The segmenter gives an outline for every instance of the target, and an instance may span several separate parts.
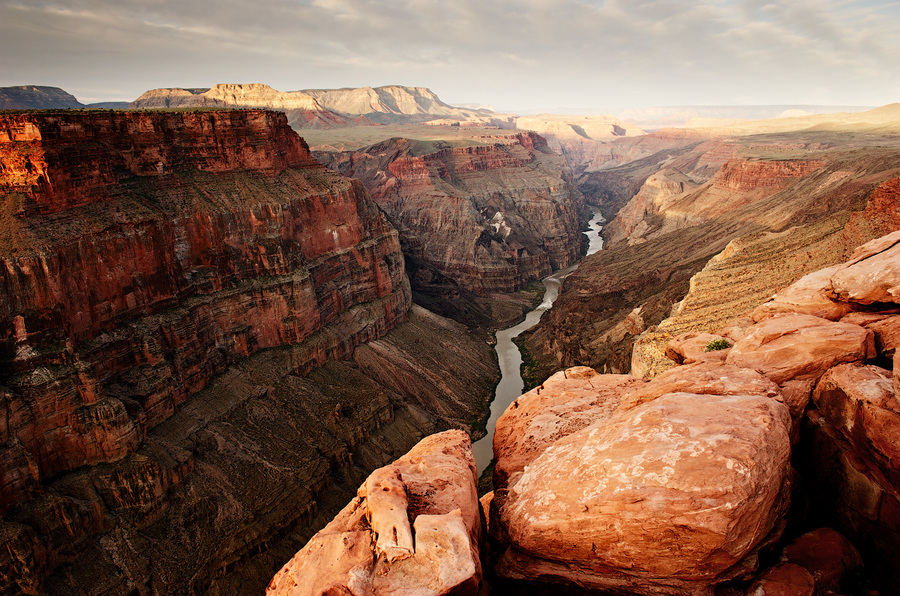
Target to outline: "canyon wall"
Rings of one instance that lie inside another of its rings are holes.
[[[0,445],[4,556],[0,558],[2,593],[45,590],[54,593],[246,593],[248,586],[259,585],[335,510],[364,474],[410,448],[424,434],[452,426],[476,432],[495,377],[488,345],[470,340],[459,326],[420,310],[413,311],[398,235],[359,183],[324,169],[280,113],[245,110],[194,112],[125,112],[13,113],[0,116],[0,340],[2,344]],[[457,379],[474,372],[465,388],[436,378],[432,368]]]
[[[718,322],[765,300],[772,292],[811,271],[841,261],[857,244],[892,230],[896,224],[883,213],[897,207],[875,188],[900,173],[897,167],[900,148],[893,137],[803,132],[759,137],[706,139],[686,149],[657,153],[656,162],[640,161],[610,169],[598,184],[610,183],[612,194],[631,187],[645,175],[639,189],[604,229],[609,248],[584,260],[577,271],[568,277],[555,307],[524,340],[533,360],[532,381],[536,383],[562,366],[587,365],[609,372],[629,372],[632,367],[632,347],[636,337],[668,316],[673,308],[707,273],[690,278],[708,266],[717,291],[696,296],[708,313],[715,313]],[[694,321],[676,329],[664,329],[654,343],[664,345],[665,337],[702,326]],[[726,249],[730,249],[707,266],[712,257]],[[658,374],[642,368],[637,375]],[[881,206],[865,208],[874,200]]]
[[[464,290],[483,295],[496,292],[513,292],[559,268],[573,264],[580,254],[582,239],[578,222],[583,205],[562,158],[550,152],[544,139],[533,133],[478,137],[469,142],[451,143],[394,138],[356,152],[335,153],[317,152],[316,156],[333,169],[361,181],[400,233],[405,257],[422,272],[411,276],[414,292],[438,285],[445,277]]]

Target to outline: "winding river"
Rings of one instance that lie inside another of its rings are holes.
[[[542,302],[534,309],[528,313],[522,322],[514,326],[497,332],[495,345],[502,377],[496,388],[487,425],[487,435],[473,444],[473,450],[479,473],[484,471],[493,458],[492,442],[497,419],[515,399],[523,393],[524,385],[520,370],[523,361],[519,349],[512,340],[520,334],[537,324],[544,312],[551,308],[559,293],[562,280],[577,268],[577,264],[556,272],[542,280],[545,290]],[[587,254],[592,254],[602,248],[603,241],[600,234],[604,220],[598,208],[592,207],[593,214],[586,234],[589,240]]]

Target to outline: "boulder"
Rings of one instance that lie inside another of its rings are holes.
[[[781,400],[779,387],[768,378],[752,370],[722,363],[700,363],[676,367],[663,373],[644,385],[640,386],[623,397],[619,409],[624,410],[630,409],[669,393],[683,392],[696,394],[717,395],[759,395]]]
[[[518,397],[497,421],[493,442],[495,464],[493,481],[495,489],[504,488],[510,476],[520,471],[558,439],[609,417],[618,406],[622,395],[642,385],[643,381],[627,375],[602,375],[587,367],[574,367],[555,373],[540,386]]]
[[[267,589],[267,595],[316,596],[328,594],[371,596],[410,594],[428,596],[477,594],[482,576],[479,554],[482,531],[481,506],[477,497],[475,467],[468,436],[463,431],[453,430],[427,437],[394,463],[375,471],[359,489],[357,497],[284,566],[272,579]]]
[[[819,411],[826,421],[843,435],[860,455],[875,466],[893,486],[900,486],[900,412],[900,404],[894,392],[894,378],[892,372],[872,365],[844,364],[829,370],[820,380],[813,393],[813,399]]]
[[[817,378],[832,366],[844,362],[862,361],[875,356],[874,333],[856,325],[831,321],[818,317],[801,314],[786,314],[771,317],[751,327],[743,338],[736,342],[726,360],[727,363],[756,370],[780,384],[793,379]]]
[[[831,320],[837,320],[850,312],[851,306],[845,302],[839,302],[831,299],[830,295],[832,286],[831,275],[843,266],[837,265],[808,274],[778,293],[769,301],[754,309],[751,315],[754,321],[758,322],[779,314],[793,313],[811,315]]]
[[[610,589],[627,585],[631,591],[646,594],[708,594],[714,585],[740,572],[744,558],[754,558],[755,550],[778,528],[787,504],[790,463],[790,418],[787,407],[769,397],[758,395],[703,395],[675,392],[615,415],[557,441],[510,481],[509,488],[494,495],[500,522],[507,534],[511,548],[498,567],[498,574],[515,577],[530,557],[551,563],[537,565],[545,579],[598,589]]]
[[[745,592],[746,596],[816,596],[816,582],[814,577],[808,570],[801,566],[789,563],[781,563],[765,571],[759,579]]]
[[[862,559],[853,544],[840,533],[830,528],[820,528],[802,535],[784,549],[781,559],[785,564],[793,564],[805,568],[815,579],[817,587],[821,590],[840,592],[841,584],[846,574],[858,571],[863,565]]]
[[[839,321],[859,325],[875,332],[875,343],[878,353],[892,359],[900,342],[900,317],[895,309],[887,312],[853,312],[844,317]]]
[[[864,304],[881,303],[900,303],[900,230],[864,244],[856,250],[849,261],[831,275],[831,295],[840,301]]]
[[[732,343],[720,335],[692,331],[678,336],[667,344],[665,350],[666,356],[678,364],[689,364],[699,362],[724,362]],[[729,348],[709,350],[708,346],[715,341],[725,341]]]

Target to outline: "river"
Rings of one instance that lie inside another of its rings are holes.
[[[544,312],[551,308],[559,293],[562,280],[577,268],[577,264],[556,272],[542,280],[545,290],[542,301],[536,308],[529,312],[521,323],[509,328],[497,331],[495,348],[501,373],[501,379],[496,388],[487,425],[487,435],[473,444],[473,450],[477,466],[480,474],[489,465],[493,457],[492,441],[497,419],[513,401],[523,393],[524,383],[521,374],[522,357],[519,348],[512,340],[520,334],[537,324]],[[589,241],[587,255],[592,254],[602,248],[603,242],[600,232],[605,221],[598,208],[592,207],[593,215],[589,223],[589,229],[585,233]]]

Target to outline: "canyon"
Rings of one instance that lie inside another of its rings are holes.
[[[355,151],[319,151],[314,154],[331,169],[360,180],[399,232],[416,301],[448,312],[487,311],[490,319],[490,308],[480,304],[479,297],[516,292],[531,282],[576,262],[583,249],[581,229],[588,215],[562,159],[550,151],[545,140],[535,133],[475,133],[452,142],[402,138],[392,138]]]
[[[709,334],[686,333],[674,338],[667,347],[674,367],[649,381],[627,374],[600,374],[588,367],[567,367],[514,401],[499,418],[494,439],[493,491],[475,501],[475,468],[468,437],[446,433],[430,436],[393,464],[373,471],[344,510],[275,575],[266,590],[269,596],[341,593],[362,596],[401,593],[479,595],[487,578],[492,594],[577,593],[661,595],[859,594],[894,593],[900,585],[894,561],[900,551],[895,434],[900,430],[897,368],[900,230],[859,246],[845,262],[804,276],[758,307]],[[485,525],[471,511],[481,507]]]
[[[610,118],[536,117],[521,120],[551,138],[451,111],[426,89],[404,87],[283,93],[261,85],[219,85],[210,89],[157,90],[143,98],[157,110],[0,113],[0,366],[3,539],[0,592],[241,594],[269,587],[271,593],[397,593],[440,576],[431,593],[537,593],[562,587],[641,594],[753,593],[785,581],[815,589],[896,589],[891,563],[897,553],[896,434],[896,231],[900,226],[900,153],[895,106],[821,121],[808,117],[750,124],[729,122],[648,134]],[[478,502],[476,466],[469,443],[481,437],[498,372],[487,331],[512,324],[537,302],[536,280],[579,261],[589,204],[606,216],[605,250],[582,259],[537,327],[524,334],[526,390],[497,422],[493,491]],[[843,576],[806,561],[803,554],[829,548],[840,555]],[[714,505],[714,514],[678,496],[689,492]],[[300,127],[316,140],[313,150],[295,131]],[[254,101],[261,109],[224,109]]]
[[[488,345],[454,323],[412,305],[398,235],[359,183],[324,169],[280,113],[249,110],[208,110],[189,112],[13,112],[0,115],[2,291],[2,492],[4,551],[0,566],[3,593],[246,593],[248,586],[265,584],[273,571],[336,512],[366,473],[408,450],[421,437],[452,426],[476,434],[497,376]]]
[[[611,159],[602,169],[586,170],[576,181],[588,201],[597,204],[611,222],[603,228],[608,248],[585,261],[567,280],[556,307],[523,340],[532,359],[532,384],[567,366],[588,365],[604,372],[632,372],[632,352],[639,335],[646,334],[635,350],[639,376],[662,373],[667,361],[660,348],[672,337],[688,330],[709,331],[736,314],[762,303],[772,294],[806,273],[842,261],[859,244],[897,228],[896,199],[890,180],[899,175],[900,151],[894,133],[866,131],[884,129],[882,109],[871,116],[875,123],[852,133],[843,127],[759,134],[718,135],[702,130],[669,131],[612,141]],[[863,120],[866,113],[852,115]]]

